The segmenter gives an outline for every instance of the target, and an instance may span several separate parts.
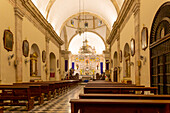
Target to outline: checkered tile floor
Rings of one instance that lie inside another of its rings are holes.
[[[52,99],[48,101],[45,101],[44,104],[40,105],[35,105],[33,110],[32,108],[32,110],[28,112],[27,110],[26,112],[26,107],[15,106],[13,107],[5,107],[4,113],[71,113],[71,107],[70,102],[69,104],[70,99],[74,99],[79,98],[79,94],[82,93],[83,93],[83,89],[84,85],[80,85],[75,88],[65,93],[64,94]]]

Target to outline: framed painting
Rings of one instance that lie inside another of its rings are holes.
[[[12,51],[13,49],[14,40],[13,39],[13,34],[10,30],[6,30],[5,29],[3,38],[4,44],[4,48],[8,51]]]
[[[141,34],[141,42],[142,50],[145,50],[148,46],[148,28],[147,27],[143,27]]]
[[[135,41],[132,37],[130,44],[131,51],[131,55],[134,56],[135,54]]]
[[[46,51],[44,49],[42,52],[42,60],[44,64],[46,60]]]
[[[119,54],[120,62],[122,62],[122,50],[120,50]]]
[[[27,40],[24,40],[22,46],[23,55],[26,57],[28,57],[29,53],[29,44]]]

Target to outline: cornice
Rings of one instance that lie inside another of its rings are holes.
[[[117,29],[120,28],[120,27],[124,21],[128,14],[128,13],[133,5],[134,2],[139,0],[125,0],[125,1],[118,15],[117,19],[113,25],[112,28],[112,30],[108,39],[107,38],[107,43],[110,44],[111,44],[117,33]]]
[[[58,41],[56,42],[60,45],[64,44],[63,40],[60,38],[54,30],[50,23],[45,19],[41,13],[32,2],[31,0],[21,0],[23,6],[33,17],[34,18],[36,19],[47,32],[48,33],[52,36],[50,37],[53,37],[55,41]]]

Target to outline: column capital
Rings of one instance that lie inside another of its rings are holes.
[[[135,3],[134,4],[133,9],[132,10],[135,16],[140,10],[140,5],[139,1]]]
[[[49,43],[50,39],[49,37],[46,37],[46,42]]]
[[[110,51],[106,51],[108,50],[104,51],[103,52],[104,56],[106,60],[109,60],[110,58]]]
[[[24,16],[24,13],[21,11],[22,10],[17,7],[15,7],[14,10],[16,16],[18,16],[22,21]]]

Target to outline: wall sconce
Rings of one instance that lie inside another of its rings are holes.
[[[8,60],[9,66],[11,64],[10,60],[14,57],[14,54],[8,56]]]
[[[47,64],[43,65],[43,69],[45,69],[47,65],[45,65]]]
[[[118,68],[120,72],[122,68],[119,66],[118,67]]]
[[[14,60],[14,65],[16,68],[18,64],[18,60]]]
[[[145,65],[146,59],[146,57],[142,56],[140,56],[140,59],[143,60],[143,65]]]
[[[132,62],[129,63],[130,65],[131,66],[135,64]]]
[[[30,60],[31,59],[27,60],[29,59],[25,59],[25,64],[27,64]]]

